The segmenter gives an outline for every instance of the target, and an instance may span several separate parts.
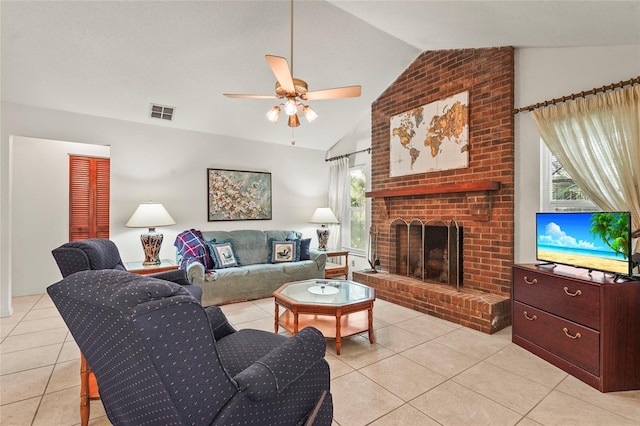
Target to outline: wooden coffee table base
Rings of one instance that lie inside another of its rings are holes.
[[[273,293],[275,305],[274,322],[274,329],[276,334],[281,326],[294,335],[301,329],[307,326],[312,326],[318,329],[327,338],[334,338],[336,342],[336,353],[340,355],[342,338],[368,331],[370,344],[374,344],[373,323],[373,309],[375,298],[375,289],[364,285],[346,280],[334,280],[312,279],[297,282],[285,283]],[[281,315],[280,307],[284,309]]]
[[[277,334],[279,325],[289,332],[295,334],[300,330],[308,326],[312,326],[318,329],[327,338],[335,339],[336,343],[336,354],[340,355],[342,338],[352,336],[368,330],[370,344],[374,343],[372,306],[368,309],[339,316],[300,313],[296,315],[288,309],[278,317],[279,309],[278,304],[276,304],[276,316],[275,331]]]

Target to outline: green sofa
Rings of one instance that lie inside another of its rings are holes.
[[[212,241],[221,242],[231,240],[238,260],[241,266],[207,270],[203,264],[196,261],[189,263],[186,268],[189,281],[203,287],[202,304],[205,306],[270,297],[274,291],[285,283],[290,282],[318,278],[324,278],[324,270],[327,259],[326,252],[310,249],[309,254],[310,259],[283,263],[269,263],[269,257],[271,253],[269,243],[272,239],[281,241],[301,239],[302,235],[299,231],[259,230],[237,230],[233,231],[203,231],[202,235],[205,241]],[[180,264],[180,253],[178,253],[178,263]]]

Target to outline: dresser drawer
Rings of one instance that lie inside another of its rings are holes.
[[[513,300],[517,301],[543,310],[596,330],[600,330],[601,307],[599,286],[589,284],[581,281],[568,279],[551,274],[540,273],[529,269],[521,269],[513,267]]]
[[[597,376],[600,372],[600,333],[596,331],[556,316],[522,303],[514,302],[513,311],[513,329],[515,334],[553,353],[580,368]]]

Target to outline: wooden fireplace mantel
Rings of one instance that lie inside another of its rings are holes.
[[[487,191],[496,191],[501,189],[501,183],[497,181],[476,181],[456,184],[449,184],[422,186],[395,189],[365,192],[365,196],[371,198],[382,198],[421,195],[440,194]]]

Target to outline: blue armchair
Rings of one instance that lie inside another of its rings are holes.
[[[108,269],[126,271],[125,267],[115,243],[110,240],[101,238],[95,238],[68,242],[53,250],[52,254],[58,266],[63,277],[66,277],[80,271],[93,270],[103,270]],[[80,404],[80,414],[81,426],[88,426],[90,411],[90,399],[100,399],[100,392],[93,372],[83,353],[81,353],[80,379],[81,383]],[[189,283],[185,271],[181,270],[177,270],[150,274],[149,276],[168,281],[174,282],[181,285],[195,298],[200,302],[202,297],[202,287]]]
[[[93,270],[112,269],[126,271],[123,261],[121,259],[118,248],[111,240],[100,238],[94,238],[69,242],[62,245],[56,249],[52,250],[52,254],[64,278],[76,272],[87,270]],[[150,274],[150,276],[161,279],[174,282],[183,286],[200,302],[202,298],[202,288],[189,282],[185,271],[181,270],[175,270]]]
[[[46,289],[97,376],[104,406],[110,421],[117,425],[159,424],[224,425],[254,424],[259,425],[331,425],[333,411],[329,367],[324,358],[326,348],[325,339],[318,330],[308,327],[292,337],[251,329],[236,331],[227,321],[222,311],[216,306],[203,308],[181,285],[115,270],[79,271]]]

